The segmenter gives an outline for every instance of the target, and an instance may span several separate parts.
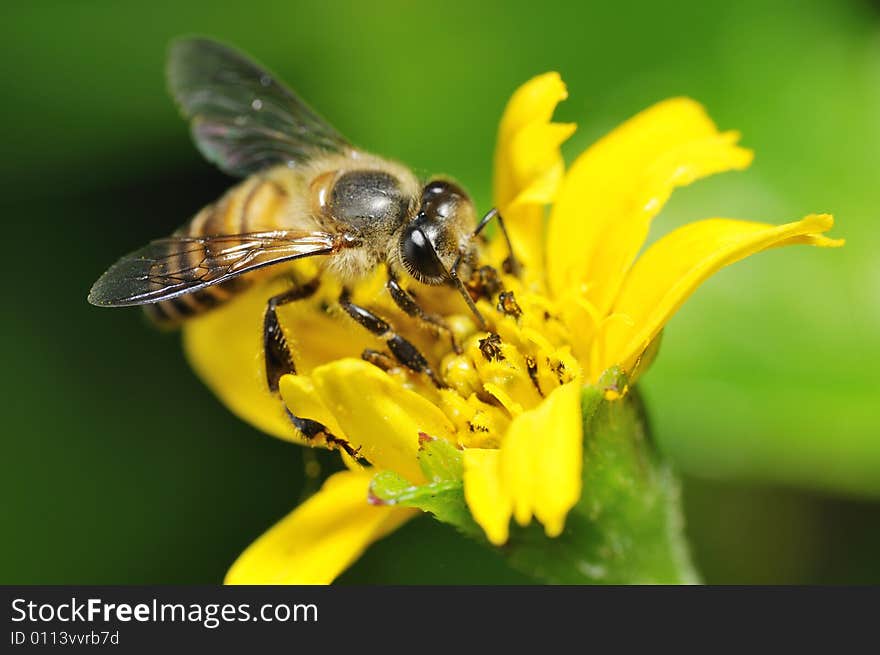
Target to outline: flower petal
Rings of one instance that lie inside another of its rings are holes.
[[[710,219],[689,224],[672,232],[647,249],[627,276],[613,310],[613,314],[629,317],[629,321],[610,321],[602,338],[601,356],[595,363],[591,362],[591,374],[594,379],[611,365],[618,364],[628,370],[679,307],[701,283],[720,268],[768,248],[797,244],[833,247],[843,245],[843,241],[820,236],[834,225],[831,215],[810,215],[799,221],[779,226],[728,219]]]
[[[496,545],[502,545],[507,541],[509,534],[509,523],[513,508],[512,500],[503,487],[500,460],[500,450],[468,448],[464,450],[463,462],[464,468],[463,478],[466,502],[475,521],[483,528],[489,541]]]
[[[362,360],[347,358],[314,368],[311,378],[324,404],[332,413],[351,445],[377,468],[394,471],[416,484],[424,479],[418,462],[419,432],[426,432],[432,436],[452,439],[455,427],[437,406],[376,367]],[[291,407],[295,414],[298,409]]]
[[[271,283],[246,292],[240,297],[204,315],[187,321],[182,330],[184,350],[191,366],[202,380],[235,415],[268,434],[298,443],[302,441],[287,418],[283,405],[274,394],[270,393],[266,384],[261,342],[263,316],[268,298],[282,289]]]
[[[289,280],[279,277],[257,284],[220,307],[186,322],[183,327],[184,350],[191,365],[201,379],[235,415],[268,434],[301,444],[302,438],[293,427],[277,395],[269,392],[265,379],[262,337],[264,316],[268,299],[290,288]],[[322,302],[339,297],[339,283],[328,276],[323,276],[320,290],[313,298],[284,305],[278,308],[277,313],[299,373],[309,373],[315,366],[360,352],[365,348],[375,346],[375,337],[351,321],[347,322],[321,309]],[[301,281],[311,279],[317,274],[316,263],[305,260],[291,267]]]
[[[574,380],[553,390],[539,406],[516,417],[512,422],[505,436],[500,450],[465,449],[464,454],[464,474],[465,498],[476,522],[481,525],[492,543],[499,545],[507,540],[509,519],[512,514],[520,525],[526,525],[533,515],[544,524],[547,535],[553,537],[562,532],[566,515],[580,497],[582,481],[582,426],[580,402],[580,380]]]
[[[239,556],[226,575],[225,584],[328,584],[356,560],[371,543],[387,535],[416,514],[417,510],[384,506],[372,506],[367,502],[368,488],[374,472],[368,470],[360,472],[343,471],[328,478],[322,489],[281,520],[254,542]]]
[[[539,263],[541,253],[538,247],[543,229],[544,206],[552,201],[563,175],[564,164],[559,148],[575,129],[573,124],[550,123],[556,105],[567,97],[567,91],[558,73],[550,72],[533,78],[517,89],[506,106],[499,128],[494,161],[494,202],[503,215],[517,255],[526,266],[533,267]]]
[[[565,178],[551,213],[547,239],[547,267],[551,290],[558,299],[572,293],[582,294],[601,317],[606,314],[615,297],[622,279],[644,242],[652,220],[668,199],[673,189],[714,173],[747,167],[752,159],[752,152],[737,146],[738,134],[733,132],[720,133],[699,104],[687,98],[676,98],[659,103],[632,118],[585,151],[574,163]]]
[[[309,376],[299,375],[283,375],[279,383],[279,390],[283,400],[288,409],[297,417],[310,419],[321,423],[335,436],[341,438],[347,437],[335,417],[323,401]]]
[[[310,419],[321,423],[336,439],[340,439],[344,444],[348,444],[347,436],[338,423],[334,415],[326,406],[317,391],[313,382],[309,376],[301,375],[283,375],[279,384],[279,390],[285,404],[297,417]],[[334,448],[339,451],[343,461],[349,469],[358,470],[363,468],[353,456],[339,443],[327,443],[325,434],[323,440],[314,435],[300,435],[301,439],[314,447],[323,447]]]
[[[514,513],[522,525],[531,511],[543,523],[548,536],[556,536],[561,533],[566,515],[578,500],[581,492],[582,448],[582,426],[580,400],[580,381],[576,380],[556,388],[534,411],[522,415],[513,421],[501,450],[503,463],[508,462],[511,489],[514,496]]]

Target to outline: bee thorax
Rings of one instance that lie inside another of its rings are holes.
[[[327,259],[326,266],[327,271],[344,283],[353,283],[366,277],[381,263],[385,261],[384,253],[380,253],[363,246],[341,251],[337,254]]]

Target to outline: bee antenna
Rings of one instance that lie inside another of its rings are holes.
[[[497,219],[503,236],[508,247],[510,272],[515,276],[519,276],[521,269],[519,262],[515,255],[512,242],[501,215],[497,208],[492,208],[479,222],[470,236],[470,241],[478,235],[492,219]],[[462,253],[459,253],[450,271],[447,271],[449,277],[454,283],[459,292],[476,318],[480,329],[487,330],[487,324],[458,274],[458,269],[462,260]]]
[[[503,236],[506,242],[508,248],[509,256],[508,260],[510,268],[509,272],[515,276],[519,277],[521,270],[520,265],[515,255],[512,243],[500,212],[497,208],[492,208],[479,222],[471,236],[472,239],[479,234],[493,218],[497,220]]]
[[[453,281],[458,291],[465,301],[477,320],[478,326],[481,330],[488,331],[488,326],[484,318],[458,274],[458,269],[462,259],[461,252],[456,259],[450,271],[448,271],[449,278]]]

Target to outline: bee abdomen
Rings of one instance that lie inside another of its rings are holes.
[[[156,324],[163,327],[176,327],[184,321],[201,314],[220,305],[250,286],[252,278],[248,276],[242,276],[192,293],[184,294],[172,299],[143,306],[144,310],[149,319]]]
[[[283,208],[288,197],[288,191],[276,181],[253,176],[231,189],[215,203],[204,208],[185,226],[181,229],[181,233],[197,237],[201,236],[232,235],[273,230],[282,227]]]
[[[188,223],[178,230],[177,234],[194,237],[243,234],[277,229],[282,226],[280,219],[288,193],[282,185],[274,180],[252,177],[231,189],[217,202],[205,207]],[[145,306],[145,312],[153,322],[163,326],[173,327],[186,320],[218,306],[248,287],[255,277],[259,277],[261,272],[246,274],[212,286],[168,300]],[[196,248],[180,255],[180,260],[175,264],[180,268],[197,267],[204,253]]]

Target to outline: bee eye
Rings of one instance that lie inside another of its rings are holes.
[[[403,265],[411,275],[422,283],[433,285],[443,283],[447,279],[448,274],[439,257],[436,249],[429,237],[418,225],[411,225],[406,228],[401,237],[400,248],[400,254]]]
[[[453,217],[458,208],[466,197],[463,191],[454,183],[442,180],[436,180],[429,183],[422,189],[421,210],[429,220],[442,220]]]

